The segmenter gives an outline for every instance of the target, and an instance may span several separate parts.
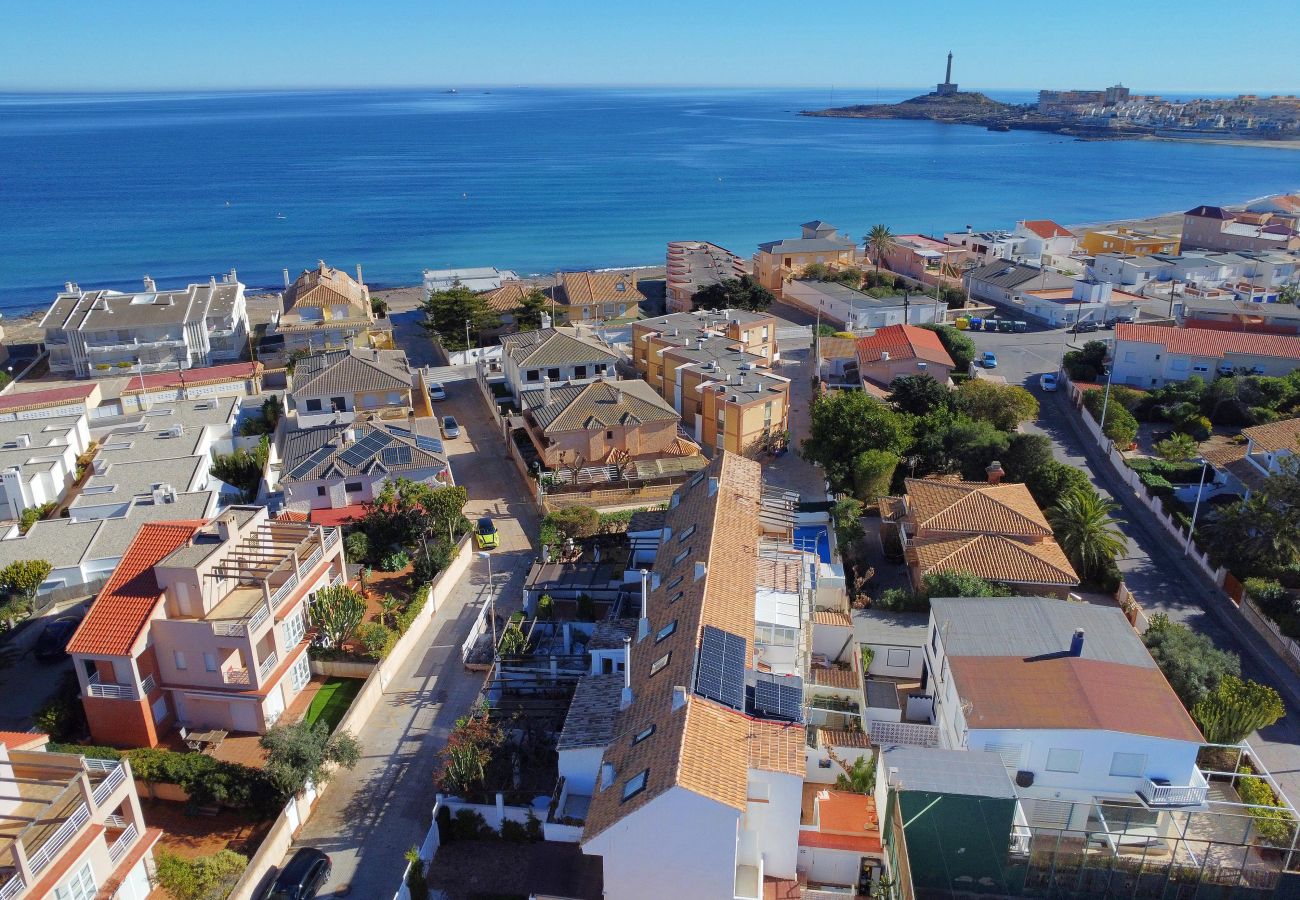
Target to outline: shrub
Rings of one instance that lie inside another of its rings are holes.
[[[1103,434],[1122,448],[1127,448],[1137,436],[1138,426],[1136,418],[1119,402],[1106,402],[1103,390],[1094,388],[1084,392],[1083,396],[1084,404],[1094,419],[1102,424]],[[1101,423],[1103,406],[1105,407],[1105,422]]]
[[[402,635],[406,633],[422,610],[429,597],[431,586],[428,582],[418,582],[413,598],[399,615],[395,623],[397,635]]]
[[[1159,497],[1168,496],[1172,494],[1174,490],[1173,484],[1163,477],[1155,474],[1144,473],[1139,476],[1141,481],[1148,489],[1151,494]]]
[[[882,592],[880,596],[872,603],[873,608],[894,612],[925,612],[929,610],[929,599],[926,595],[914,593],[904,588],[889,588]]]
[[[1273,618],[1298,612],[1289,593],[1280,582],[1262,578],[1252,577],[1245,580],[1244,584],[1245,592],[1265,614]]]
[[[548,621],[554,620],[555,616],[554,609],[554,602],[549,594],[543,594],[538,600],[536,612],[537,618]]]
[[[189,794],[192,803],[199,805],[215,804],[245,810],[262,817],[274,815],[286,797],[277,790],[262,771],[234,763],[221,761],[201,753],[177,752],[159,748],[138,748],[125,752],[136,778],[147,782],[176,784]]]
[[[453,840],[478,840],[497,836],[496,832],[488,826],[483,816],[474,810],[462,808],[456,811],[452,821],[452,830]]]
[[[67,743],[60,743],[51,741],[45,748],[48,753],[62,753],[83,755],[88,758],[114,761],[119,760],[123,757],[123,752],[115,748],[95,745],[82,745]]]
[[[391,649],[397,635],[384,625],[375,621],[362,626],[359,632],[359,637],[367,655],[377,660],[384,658]]]
[[[505,819],[502,823],[500,832],[500,836],[502,840],[513,843],[525,843],[529,841],[529,836],[525,824],[511,819]]]
[[[1250,811],[1257,831],[1263,839],[1278,847],[1290,847],[1295,827],[1295,819],[1283,809],[1263,809],[1257,807],[1275,807],[1279,805],[1279,800],[1267,782],[1254,775],[1253,769],[1247,765],[1243,765],[1237,770],[1244,776],[1237,779],[1236,788],[1242,802],[1254,806]]]
[[[369,560],[371,551],[370,540],[366,533],[358,530],[351,533],[344,541],[345,553],[348,561],[355,564],[362,564]]]
[[[74,673],[68,672],[64,677],[57,691],[35,715],[35,725],[38,730],[49,735],[52,741],[61,743],[72,742],[81,738],[88,730],[78,682]]]
[[[550,524],[558,535],[555,543],[560,543],[569,538],[576,540],[592,536],[598,532],[600,525],[600,514],[593,508],[576,506],[550,512],[543,520],[543,525]]]
[[[377,567],[382,571],[389,572],[399,571],[410,565],[410,558],[406,551],[402,550],[397,550],[381,558]]]
[[[247,857],[229,850],[222,850],[212,855],[186,859],[161,848],[156,855],[156,876],[158,884],[176,900],[224,900],[231,892],[249,863]]]
[[[406,881],[410,900],[427,900],[429,893],[429,887],[424,872],[424,862],[419,855],[419,848],[412,846],[405,854],[405,858],[409,864]]]

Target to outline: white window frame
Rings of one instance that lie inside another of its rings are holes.
[[[1115,752],[1112,756],[1112,760],[1109,773],[1113,777],[1122,777],[1137,778],[1145,776],[1148,755],[1139,753]]]
[[[1047,771],[1054,772],[1076,774],[1081,771],[1083,751],[1070,748],[1050,748],[1048,753],[1045,767]]]
[[[98,889],[94,876],[93,868],[90,862],[86,862],[81,867],[65,884],[57,887],[54,892],[55,900],[94,900]]]
[[[310,664],[309,657],[304,653],[290,670],[291,683],[294,691],[301,691],[310,680]]]
[[[179,671],[187,671],[187,663],[184,652],[180,650],[173,650],[173,659],[175,668]]]

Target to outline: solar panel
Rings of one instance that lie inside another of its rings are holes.
[[[745,674],[747,649],[745,639],[733,633],[706,624],[702,630],[695,684],[695,693],[738,710],[743,710],[745,695]]]
[[[404,446],[390,446],[383,448],[381,455],[381,461],[386,465],[397,465],[410,464],[412,460],[411,448]]]
[[[349,466],[358,466],[374,456],[392,441],[392,436],[385,432],[379,431],[372,431],[339,456],[340,461]]]
[[[303,477],[332,454],[334,447],[328,445],[318,449],[302,462],[289,471],[288,478],[298,478]]]
[[[440,454],[444,454],[444,447],[441,439],[414,434],[411,430],[394,426],[388,426],[390,432],[401,437],[409,439],[420,449]]]
[[[802,720],[802,680],[796,676],[776,678],[759,674],[754,686],[753,708],[756,714],[770,718],[777,718],[797,723]]]

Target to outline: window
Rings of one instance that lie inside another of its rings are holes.
[[[670,599],[669,603],[670,605],[674,604],[682,599],[684,595],[684,591],[679,591]]]
[[[205,670],[208,672],[216,672],[218,668],[216,656],[212,653],[206,652],[204,654],[204,660]]]
[[[635,746],[649,737],[654,733],[656,726],[652,724],[638,732],[632,739],[632,745]]]
[[[646,785],[648,774],[648,769],[645,769],[628,779],[623,788],[622,797],[623,802],[627,800],[644,790]]]
[[[296,615],[285,621],[284,628],[284,635],[286,646],[291,647],[296,646],[302,639],[305,633],[305,617],[303,612],[299,611]]]
[[[349,493],[354,493],[361,492],[363,488],[362,482],[345,482],[345,491]]]
[[[658,631],[656,635],[655,642],[658,643],[675,633],[677,626],[677,620],[674,619]]]
[[[933,651],[937,652],[938,638],[937,626],[932,632],[931,647]]]
[[[673,565],[676,565],[683,561],[690,553],[692,549],[688,547],[680,552],[673,558]]]
[[[1046,767],[1047,771],[1070,773],[1076,773],[1080,771],[1083,751],[1068,749],[1053,748],[1049,750]]]
[[[1182,372],[1188,370],[1188,361],[1183,358],[1175,358],[1170,362],[1171,370],[1178,372]]]
[[[1110,775],[1117,777],[1140,777],[1144,775],[1147,758],[1145,754],[1118,752],[1114,752],[1110,769]]]
[[[362,397],[362,405],[366,408],[377,408],[381,403],[380,399],[374,395],[367,394]]]
[[[300,691],[307,684],[310,679],[310,664],[309,657],[304,653],[294,665],[290,673],[291,681],[294,691]]]
[[[901,668],[910,666],[910,649],[890,648],[887,652],[886,664],[890,667],[897,667]]]
[[[306,402],[306,410],[309,412],[318,412],[322,411],[322,401],[318,398],[314,399],[308,399]]]
[[[325,486],[317,486],[316,491],[317,496],[326,496],[327,492]]]
[[[91,863],[85,863],[77,873],[62,886],[56,888],[54,894],[56,900],[93,900],[97,891],[97,886],[94,879]]]
[[[587,366],[575,366],[574,371],[574,377],[578,379],[585,379],[587,376]]]
[[[671,651],[670,651],[654,661],[651,666],[650,671],[651,678],[664,668],[665,668],[669,661],[671,656]]]
[[[670,590],[677,587],[684,579],[684,575],[680,575],[675,577],[672,581],[667,584],[665,590]]]
[[[679,535],[678,539],[679,543],[683,542],[696,532],[696,525],[692,524],[684,531]]]
[[[613,430],[607,430],[605,435],[606,439],[612,441],[614,438],[614,434]]]
[[[179,650],[173,651],[175,668],[178,670],[183,671],[187,669],[187,664],[185,656],[183,652]]]
[[[1209,369],[1209,366],[1205,364],[1197,364],[1193,366],[1193,372],[1198,373],[1208,373]]]
[[[559,381],[561,377],[560,369],[556,368],[549,368],[546,375],[553,381]]]
[[[400,405],[402,402],[402,395],[398,392],[389,392],[387,396],[387,401],[389,405]]]
[[[540,380],[540,370],[528,370],[525,377],[528,382],[535,382]]]

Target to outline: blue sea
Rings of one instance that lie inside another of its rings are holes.
[[[669,239],[708,239],[748,257],[758,242],[797,234],[798,223],[821,217],[856,237],[881,221],[898,232],[1010,227],[1016,219],[1045,217],[1068,223],[1159,213],[1198,204],[1234,202],[1300,186],[1300,154],[1277,149],[1154,142],[1081,142],[1059,136],[917,122],[800,118],[799,109],[902,99],[920,91],[561,89],[463,89],[456,93],[421,90],[225,93],[0,95],[0,308],[11,314],[47,305],[64,281],[103,287],[135,287],[146,272],[168,287],[235,268],[250,287],[277,287],[284,267],[295,273],[320,258],[350,270],[359,262],[377,287],[418,283],[423,268],[492,265],[524,272],[661,263]],[[1030,95],[988,92],[1000,100],[1026,101]]]

